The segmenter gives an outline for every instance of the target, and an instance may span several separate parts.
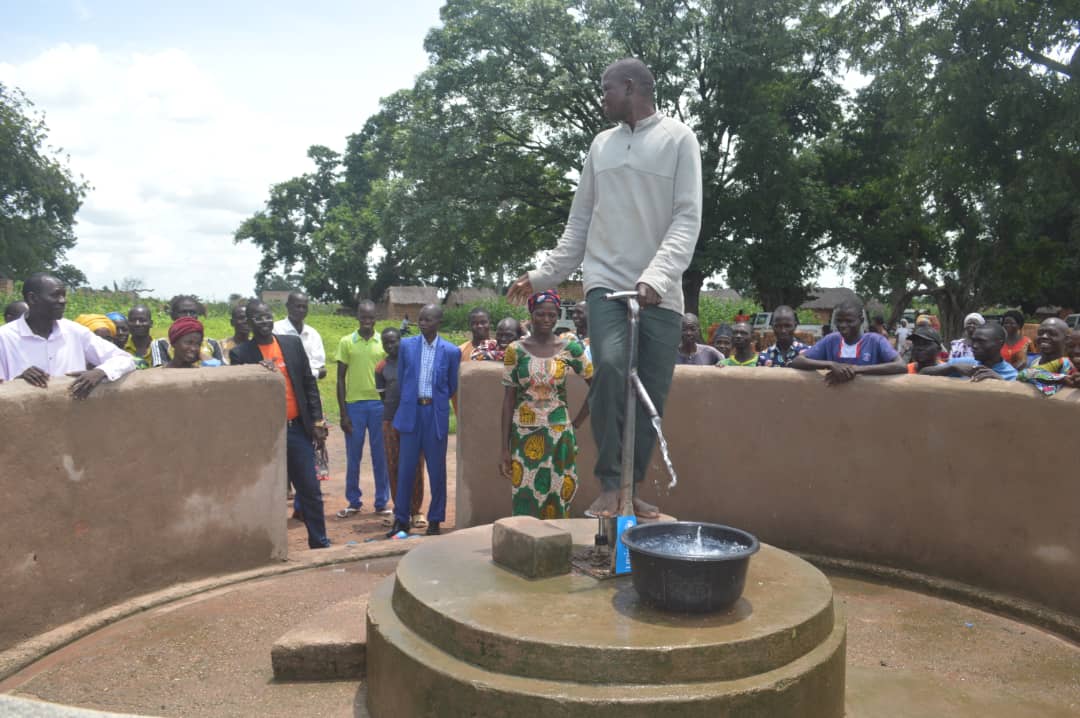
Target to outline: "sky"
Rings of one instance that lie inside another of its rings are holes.
[[[264,206],[271,185],[312,169],[305,150],[314,143],[342,151],[347,135],[359,131],[382,97],[409,86],[428,63],[422,42],[429,29],[439,24],[440,0],[257,2],[246,0],[163,2],[39,0],[0,4],[0,83],[21,88],[45,115],[50,145],[61,148],[73,173],[84,176],[93,187],[77,216],[78,245],[67,255],[96,288],[129,277],[142,279],[156,297],[191,292],[208,299],[225,299],[232,293],[251,295],[260,254],[252,243],[234,244],[231,235],[243,220]]]
[[[347,135],[360,131],[383,97],[409,86],[429,62],[422,43],[428,31],[439,24],[440,0],[310,0],[303,2],[276,0],[161,1],[38,0],[0,3],[0,83],[21,88],[45,115],[51,146],[61,148],[73,173],[85,177],[93,187],[77,216],[77,245],[67,256],[96,288],[136,277],[159,298],[185,292],[223,301],[231,294],[251,295],[260,254],[252,243],[233,244],[233,233],[242,221],[263,207],[271,185],[313,169],[305,151],[315,143],[343,151]],[[841,278],[828,269],[820,281],[833,287]]]

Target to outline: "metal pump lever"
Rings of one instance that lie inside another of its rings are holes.
[[[633,504],[634,442],[636,423],[635,399],[640,401],[657,434],[664,463],[671,480],[667,487],[668,492],[677,486],[678,480],[661,427],[661,419],[637,372],[638,341],[639,337],[640,309],[636,291],[621,291],[605,294],[605,300],[626,300],[629,326],[626,401],[623,433],[620,505],[620,515],[633,515]]]

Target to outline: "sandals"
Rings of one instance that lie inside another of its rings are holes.
[[[336,516],[340,519],[345,519],[360,513],[361,507],[347,507],[337,512]]]
[[[418,529],[427,527],[428,523],[422,514],[417,514],[411,517],[411,523],[412,527]]]

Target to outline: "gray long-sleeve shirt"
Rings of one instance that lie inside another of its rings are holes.
[[[697,138],[688,126],[658,113],[637,122],[633,131],[625,123],[601,133],[595,138],[583,167],[565,230],[557,246],[529,276],[535,290],[550,289],[566,279],[580,264],[583,268],[585,292],[595,288],[630,291],[640,282],[650,285],[662,297],[660,306],[683,314],[682,275],[691,261],[700,229],[702,205],[701,154]]]

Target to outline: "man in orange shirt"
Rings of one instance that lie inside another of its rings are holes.
[[[293,486],[307,529],[309,548],[327,548],[331,543],[326,535],[323,503],[318,480],[315,471],[315,447],[324,445],[327,435],[317,384],[300,337],[289,335],[277,335],[273,333],[274,318],[271,309],[263,302],[251,299],[246,308],[247,317],[253,333],[252,340],[234,347],[230,352],[230,364],[259,364],[282,375],[284,382],[287,426],[287,469],[289,481]]]

